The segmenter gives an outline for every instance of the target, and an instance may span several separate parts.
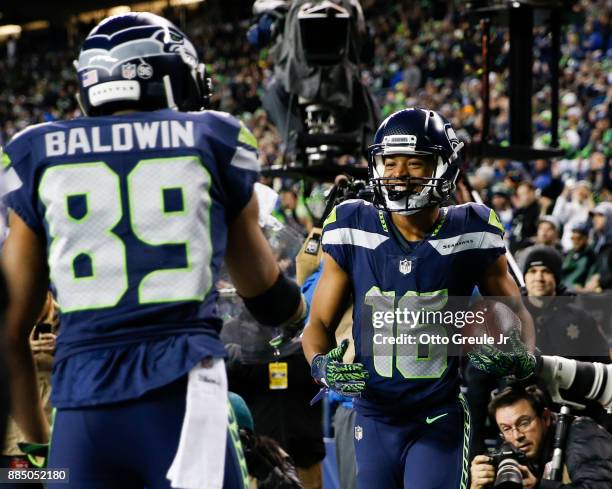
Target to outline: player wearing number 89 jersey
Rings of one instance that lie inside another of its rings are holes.
[[[221,323],[214,313],[216,294],[213,282],[223,258],[227,237],[227,222],[233,219],[248,202],[259,167],[250,133],[233,118],[216,112],[180,113],[167,109],[149,113],[136,113],[113,117],[99,117],[35,126],[14,138],[5,150],[12,163],[9,168],[23,184],[7,197],[8,206],[35,232],[46,237],[50,276],[62,309],[62,334],[58,339],[54,376],[53,405],[68,408],[129,399],[173,380],[192,360],[181,356],[182,364],[159,362],[143,372],[135,363],[130,369],[124,363],[116,371],[111,368],[121,348],[146,349],[146,342],[172,330],[177,336],[167,340],[172,349],[195,348],[202,356],[224,357],[224,349],[216,334]],[[89,352],[106,344],[115,346],[111,357],[91,357]],[[93,151],[94,138],[109,150]],[[150,147],[139,147],[142,133],[147,136]],[[110,379],[116,384],[111,393],[106,386]],[[164,137],[176,145],[164,147]],[[131,360],[136,362],[139,355],[130,355]],[[126,148],[113,150],[120,143]],[[77,361],[83,355],[88,361]]]
[[[470,296],[476,284],[485,294],[498,296],[519,295],[519,290],[508,272],[504,255],[503,230],[494,212],[483,205],[473,204],[445,207],[440,206],[452,193],[458,170],[456,162],[460,145],[450,124],[436,112],[424,109],[405,109],[390,116],[381,125],[370,148],[370,183],[376,196],[373,203],[356,200],[347,201],[336,207],[325,222],[323,232],[324,268],[312,301],[310,321],[304,333],[303,344],[306,356],[316,369],[320,356],[331,350],[327,328],[334,328],[349,295],[353,298],[353,335],[355,343],[355,362],[362,364],[368,373],[364,389],[356,400],[355,441],[359,489],[386,488],[463,489],[467,482],[467,451],[469,443],[469,417],[466,404],[459,395],[458,357],[450,355],[445,344],[391,344],[389,340],[402,339],[402,333],[417,339],[423,332],[430,338],[448,336],[444,326],[406,319],[396,311],[442,310],[450,297]],[[533,337],[533,323],[518,300],[515,308],[523,323],[523,333],[529,342]]]
[[[189,40],[170,22],[151,14],[135,13],[107,18],[87,36],[78,64],[82,108],[93,117],[38,125],[21,132],[8,144],[2,157],[8,189],[6,203],[11,211],[11,231],[4,248],[4,260],[13,299],[8,314],[15,368],[16,418],[31,442],[47,442],[47,432],[32,389],[33,372],[26,336],[50,277],[62,311],[62,329],[55,358],[52,401],[57,410],[49,465],[70,469],[71,482],[77,487],[170,487],[170,478],[177,487],[243,487],[245,471],[232,430],[228,433],[227,383],[223,363],[225,352],[218,335],[222,323],[216,313],[216,278],[224,256],[236,287],[253,315],[266,325],[290,327],[304,315],[304,305],[296,285],[283,277],[257,223],[257,201],[252,191],[259,169],[255,137],[237,119],[221,112],[199,111],[207,96],[202,67]]]

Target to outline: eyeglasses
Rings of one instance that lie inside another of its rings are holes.
[[[504,437],[504,438],[508,438],[515,429],[518,433],[523,434],[530,428],[532,424],[536,417],[527,417],[522,419],[519,423],[513,426],[504,426],[499,429]]]

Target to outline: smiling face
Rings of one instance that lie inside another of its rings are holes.
[[[495,420],[504,439],[523,452],[531,459],[537,459],[540,453],[546,434],[551,423],[550,414],[545,410],[542,416],[538,416],[527,399],[521,399],[513,404],[498,408],[495,414]]]
[[[397,184],[392,187],[387,187],[393,191],[402,192],[407,190],[409,194],[417,194],[421,192],[426,179],[432,177],[434,168],[433,158],[421,156],[405,155],[389,155],[384,158],[383,163],[384,166],[383,177],[388,178],[398,178],[397,182],[391,180],[387,182],[390,184]],[[400,179],[407,177],[422,179],[406,184],[404,180]]]
[[[545,266],[531,266],[527,271],[525,275],[525,283],[528,294],[531,297],[536,297],[555,296],[556,282],[554,274]]]

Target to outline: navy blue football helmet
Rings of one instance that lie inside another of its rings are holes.
[[[382,122],[375,135],[374,142],[368,149],[369,184],[374,190],[374,204],[378,209],[409,215],[431,206],[441,204],[450,197],[454,190],[459,168],[456,161],[463,143],[459,141],[449,121],[435,111],[422,108],[408,108],[394,113]],[[433,171],[431,176],[426,178],[402,177],[384,178],[384,157],[395,155],[414,155],[433,159]],[[409,191],[409,187],[415,187],[420,190]]]
[[[91,31],[85,40],[75,65],[78,73],[79,87],[79,101],[85,114],[91,116],[111,114],[120,110],[131,110],[150,111],[165,108],[171,108],[181,111],[196,111],[206,107],[210,91],[210,81],[206,76],[204,65],[199,62],[195,47],[179,29],[166,19],[147,12],[133,12],[110,17],[104,20]]]

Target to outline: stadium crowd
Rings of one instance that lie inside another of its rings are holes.
[[[560,144],[566,153],[561,159],[530,161],[484,160],[468,168],[472,185],[488,203],[495,200],[510,233],[525,206],[517,186],[521,182],[531,182],[535,188],[539,214],[555,214],[561,226],[563,251],[568,253],[573,225],[587,220],[589,211],[599,202],[610,200],[609,159],[612,153],[612,130],[610,123],[612,98],[610,56],[612,45],[609,4],[604,0],[581,0],[575,4],[563,29],[560,92]],[[479,28],[463,2],[411,2],[370,1],[362,3],[374,46],[372,60],[362,66],[362,81],[375,95],[384,117],[403,107],[416,106],[436,107],[458,129],[461,138],[478,141],[481,134],[481,57]],[[235,22],[207,22],[191,14],[185,29],[192,37],[213,77],[212,107],[240,116],[258,139],[261,163],[266,167],[282,158],[283,142],[261,106],[261,98],[273,74],[268,48],[256,49],[246,42],[246,31],[251,22],[246,8]],[[16,132],[33,123],[77,117],[80,112],[74,96],[77,88],[72,63],[76,53],[53,45],[43,54],[36,48],[40,40],[28,40],[26,35],[11,52],[0,59],[0,68],[5,75],[0,86],[0,144],[5,144]],[[507,29],[494,28],[491,37],[491,143],[508,144],[508,98],[507,93],[509,41]],[[535,147],[547,147],[550,142],[550,75],[548,65],[552,39],[546,26],[535,27],[533,118]],[[520,233],[535,234],[535,222],[533,216]],[[78,32],[85,34],[91,26],[82,24]],[[553,211],[553,206],[560,195],[562,200]],[[523,242],[532,235],[515,237]]]
[[[567,15],[567,24],[563,27],[560,90],[560,144],[565,156],[555,160],[517,161],[489,158],[466,166],[469,183],[497,213],[506,231],[505,240],[526,273],[530,271],[529,257],[532,245],[546,246],[546,256],[553,264],[547,267],[556,281],[549,295],[586,292],[599,293],[612,290],[612,184],[610,166],[612,154],[612,46],[610,1],[604,0],[579,0]],[[480,141],[482,131],[480,33],[464,2],[450,2],[370,0],[362,3],[374,46],[373,58],[361,66],[361,81],[373,91],[383,118],[404,107],[421,106],[434,108],[451,121],[462,139]],[[261,105],[262,96],[274,75],[268,49],[253,48],[244,39],[252,20],[247,9],[235,20],[211,23],[193,14],[183,28],[192,38],[213,78],[212,107],[241,117],[257,139],[261,166],[270,166],[282,160],[283,141]],[[42,53],[36,43],[24,36],[0,57],[0,71],[5,74],[0,84],[0,144],[6,144],[14,134],[32,124],[78,117],[82,114],[75,98],[78,89],[72,64],[76,52],[55,46]],[[509,41],[507,29],[495,29],[492,34],[491,111],[491,142],[507,146],[509,137],[508,59]],[[544,148],[550,144],[550,75],[548,67],[552,39],[546,27],[535,27],[533,114],[535,147]],[[313,227],[296,182],[285,180],[275,186],[281,192],[275,215],[305,236]],[[84,35],[91,26],[81,25],[77,31]],[[304,487],[317,487],[316,481]]]

